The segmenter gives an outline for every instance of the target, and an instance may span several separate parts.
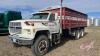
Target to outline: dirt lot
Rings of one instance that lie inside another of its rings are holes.
[[[84,37],[85,38],[82,38],[78,40],[74,40],[70,38],[71,39],[67,38],[65,39],[61,42],[62,43],[52,48],[51,49],[45,56],[100,56],[100,27],[89,27],[85,29],[86,33]],[[0,56],[32,56],[31,48],[23,46],[19,47],[14,47],[10,42],[8,38],[8,36],[0,36]]]

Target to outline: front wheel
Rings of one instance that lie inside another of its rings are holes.
[[[31,46],[33,54],[36,56],[42,56],[47,53],[47,52],[49,48],[49,42],[48,37],[44,35],[40,35],[35,41],[33,45]]]

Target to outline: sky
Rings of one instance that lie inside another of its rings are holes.
[[[60,4],[60,0],[1,0],[0,3],[0,12],[3,12],[9,10],[21,11],[22,13],[23,18],[29,18],[31,14],[32,13],[33,13],[47,7],[54,6],[59,6]],[[100,0],[63,0],[63,6],[65,6],[76,10],[87,14],[90,16],[88,17],[100,17]]]

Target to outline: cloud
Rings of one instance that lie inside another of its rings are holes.
[[[60,0],[3,0],[1,1],[0,2],[0,11],[11,10],[15,10],[22,11],[24,15],[24,13],[28,13],[27,14],[34,12],[35,11],[37,11],[43,8],[50,6],[60,5]],[[76,10],[79,11],[86,13],[93,12],[100,12],[100,5],[99,7],[100,3],[99,4],[100,0],[63,0],[63,5]]]
[[[33,8],[37,9],[41,9],[48,6],[60,5],[60,0],[4,0],[0,1],[0,9],[1,7],[9,9],[17,8],[21,7],[19,8],[23,7],[21,8],[30,7],[32,9]],[[76,10],[77,10],[85,12],[98,11],[100,11],[100,5],[99,7],[100,3],[99,5],[100,0],[63,0],[63,5],[67,6]]]
[[[69,2],[65,1],[64,4],[65,5],[66,5],[71,8],[81,11],[86,13],[96,11],[100,11],[100,5],[99,7],[100,3],[99,4],[100,0],[76,0],[72,1],[72,0]]]
[[[2,0],[1,2],[0,0],[0,5],[1,3],[0,7],[4,7],[9,8],[19,7],[30,6],[36,8],[42,8],[46,6],[57,4],[57,2],[52,0],[53,1],[49,0],[41,0],[43,1],[37,0]]]

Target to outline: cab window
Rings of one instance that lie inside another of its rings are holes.
[[[54,21],[55,19],[55,14],[51,14],[49,19],[50,21]]]
[[[48,13],[35,13],[37,14],[32,14],[34,15],[30,18],[33,19],[47,19],[48,15]]]

